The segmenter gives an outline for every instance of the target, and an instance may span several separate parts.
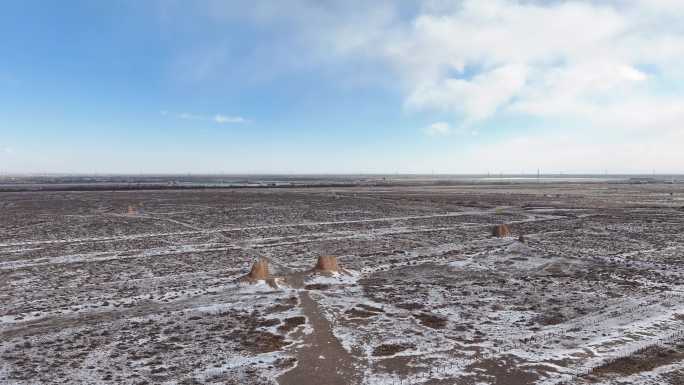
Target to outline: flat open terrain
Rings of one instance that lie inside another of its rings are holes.
[[[569,183],[529,184],[512,185],[410,186],[90,192],[0,192],[0,384],[240,384],[321,385],[344,384],[684,384],[684,184]],[[272,275],[280,278],[278,286],[240,281],[258,257],[268,258]],[[321,255],[333,255],[347,272],[332,276],[308,273]],[[511,237],[492,237],[492,226],[505,223],[511,227]]]

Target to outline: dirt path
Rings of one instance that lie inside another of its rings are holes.
[[[301,290],[299,296],[302,308],[313,330],[311,334],[305,336],[303,346],[296,352],[298,363],[296,367],[278,378],[278,384],[283,385],[352,385],[358,383],[358,375],[355,370],[353,358],[342,346],[334,335],[327,319],[321,315],[318,306],[306,290]]]

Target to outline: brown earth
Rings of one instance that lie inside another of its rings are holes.
[[[492,231],[492,235],[496,237],[507,237],[511,236],[511,232],[507,224],[500,224],[496,226],[495,226]]]

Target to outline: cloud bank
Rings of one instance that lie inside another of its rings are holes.
[[[662,150],[643,157],[643,163],[623,161],[625,171],[638,171],[658,166],[678,171],[675,166],[684,164],[684,154],[670,144],[681,140],[684,117],[684,22],[684,2],[676,0],[541,1],[491,0],[434,1],[397,4],[393,2],[333,2],[322,4],[308,1],[277,2],[257,1],[243,8],[212,1],[204,11],[215,24],[230,23],[241,17],[260,28],[285,32],[264,49],[252,52],[255,58],[267,51],[272,61],[270,66],[288,70],[298,69],[373,66],[379,78],[390,75],[403,96],[403,105],[396,108],[428,115],[434,113],[441,121],[422,130],[431,136],[444,136],[455,131],[468,132],[507,126],[510,119],[533,119],[540,128],[530,137],[512,131],[487,143],[470,146],[469,156],[494,164],[492,152],[505,153],[523,163],[560,159],[560,152],[545,150],[561,146],[576,154],[583,154],[590,164],[571,155],[558,162],[557,168],[582,168],[589,172],[601,169],[590,165],[604,162],[610,155],[608,149],[628,158],[645,155],[637,150],[642,143]],[[209,59],[219,56],[213,53],[202,56]],[[214,61],[215,70],[221,71],[221,64]]]

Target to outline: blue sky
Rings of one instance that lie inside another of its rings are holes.
[[[427,1],[423,2],[309,1],[50,1],[5,1],[0,18],[0,172],[151,173],[366,173],[425,172],[457,173],[561,171],[568,172],[684,172],[683,133],[684,97],[684,5],[674,0],[597,2],[583,1]]]

